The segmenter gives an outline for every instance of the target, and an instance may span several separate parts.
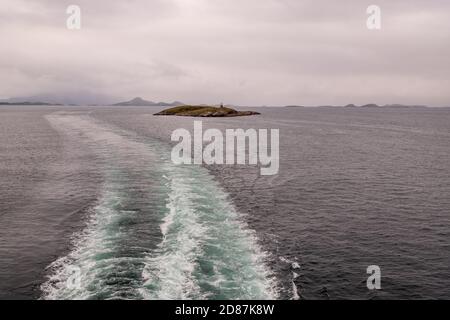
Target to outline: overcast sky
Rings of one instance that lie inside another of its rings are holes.
[[[310,0],[135,0],[129,1],[93,0],[0,0],[0,98],[46,94],[74,102],[73,98],[100,100],[130,99],[136,96],[158,101],[180,100],[187,103],[225,103],[241,105],[305,105],[386,103],[423,104],[435,106],[450,105],[450,0],[373,0],[369,1],[353,0],[332,1]],[[377,32],[366,28],[367,7],[372,4],[380,5],[382,12],[382,29]],[[66,25],[66,7],[74,3],[81,7],[82,30],[67,30]]]

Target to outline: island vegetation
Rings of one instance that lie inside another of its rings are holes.
[[[154,115],[171,115],[180,116],[203,117],[231,117],[242,116],[259,115],[259,112],[249,111],[238,111],[234,109],[227,107],[201,106],[184,105],[163,110]]]

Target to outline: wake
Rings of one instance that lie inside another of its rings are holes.
[[[41,285],[42,299],[273,299],[278,296],[275,278],[266,266],[268,255],[258,246],[255,234],[246,224],[230,202],[227,195],[205,168],[198,166],[175,166],[170,160],[170,146],[147,139],[143,141],[133,133],[109,126],[86,114],[56,113],[47,116],[47,120],[61,134],[70,139],[76,139],[90,145],[100,162],[104,183],[96,205],[92,207],[84,229],[74,235],[70,252],[65,256],[59,258],[47,268],[48,274],[47,281]],[[129,189],[136,184],[146,191],[147,195],[137,195]],[[154,229],[154,221],[159,227],[153,238],[151,232],[144,231]],[[77,270],[78,282],[73,286],[73,270]],[[143,203],[137,209],[136,202]]]

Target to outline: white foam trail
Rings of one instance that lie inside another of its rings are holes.
[[[60,257],[47,268],[50,272],[48,280],[41,285],[42,299],[76,299],[109,298],[128,296],[132,298],[141,298],[140,293],[131,286],[124,285],[116,288],[111,284],[118,280],[133,282],[140,282],[140,279],[127,279],[126,273],[131,271],[126,266],[142,263],[139,258],[115,256],[116,244],[124,237],[116,226],[120,220],[132,216],[135,212],[120,210],[120,203],[125,196],[120,192],[121,186],[120,181],[114,176],[121,173],[112,167],[103,169],[106,181],[103,187],[103,191],[96,206],[92,208],[85,229],[73,236],[72,243],[72,249],[67,256]],[[83,139],[102,154],[117,153],[131,157],[137,156],[144,157],[150,161],[154,160],[154,155],[146,145],[128,139],[105,128],[98,124],[90,117],[83,115],[61,113],[49,115],[47,119],[56,130],[66,135],[70,138]],[[79,286],[68,286],[68,282],[74,269],[80,269]],[[120,161],[126,161],[125,157]]]
[[[160,227],[163,238],[156,250],[150,252],[143,262],[141,284],[136,291],[125,292],[132,298],[163,299],[268,299],[278,297],[277,287],[274,277],[266,266],[267,254],[258,246],[255,234],[245,223],[242,218],[228,200],[225,193],[205,168],[194,166],[176,166],[162,156],[168,151],[167,147],[152,144],[150,149],[149,145],[127,138],[128,133],[106,127],[87,115],[61,113],[48,116],[48,120],[57,130],[70,136],[81,137],[97,148],[106,148],[119,157],[143,157],[147,161],[162,164],[158,169],[167,190],[166,211],[162,217]],[[120,234],[111,235],[108,228],[119,215],[112,201],[119,201],[124,196],[116,193],[113,178],[107,184],[98,205],[94,209],[86,228],[74,238],[73,249],[68,255],[57,260],[49,267],[52,271],[47,282],[42,285],[43,299],[75,299],[124,297],[124,293],[111,291],[104,274],[115,268],[121,263],[120,258],[104,259],[97,259],[99,255],[107,254]],[[83,279],[81,287],[77,289],[66,289],[66,283],[72,266],[80,266]]]
[[[118,201],[119,197],[115,194],[109,191],[103,195],[99,204],[93,208],[91,216],[86,228],[82,231],[74,236],[72,243],[73,247],[72,251],[66,256],[59,258],[48,267],[51,273],[48,279],[41,287],[43,294],[42,298],[50,300],[61,299],[74,299],[79,300],[111,295],[110,288],[106,283],[108,279],[102,278],[100,275],[107,272],[109,268],[122,262],[124,258],[117,258],[112,255],[114,248],[114,240],[120,238],[120,234],[111,234],[109,228],[120,216],[112,209],[113,205],[111,202]],[[80,269],[79,280],[79,286],[68,286],[69,279],[72,275],[71,269]],[[137,291],[128,293],[135,296],[140,295]],[[110,258],[99,259],[99,256],[107,256],[111,254]],[[125,262],[131,262],[128,256]]]
[[[168,212],[161,227],[164,237],[157,252],[150,256],[143,274],[146,281],[142,294],[149,299],[197,299],[218,298],[241,299],[268,299],[277,297],[277,287],[265,264],[268,256],[258,246],[254,233],[250,231],[227,199],[225,194],[204,168],[195,167],[175,167],[169,164],[165,169],[170,180],[169,187]]]
[[[170,182],[170,188],[169,201],[167,205],[168,213],[164,219],[160,227],[164,238],[157,249],[147,260],[146,266],[143,271],[144,286],[148,289],[140,292],[148,299],[187,299],[191,297],[200,297],[200,288],[193,275],[195,267],[195,262],[205,229],[198,220],[192,207],[190,191],[182,179],[173,178]]]

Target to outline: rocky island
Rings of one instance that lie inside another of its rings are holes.
[[[184,105],[163,110],[153,115],[171,115],[180,116],[203,117],[231,117],[242,116],[259,115],[260,113],[252,111],[238,111],[234,109],[226,107],[200,106],[194,106]]]

